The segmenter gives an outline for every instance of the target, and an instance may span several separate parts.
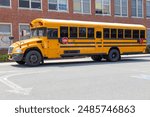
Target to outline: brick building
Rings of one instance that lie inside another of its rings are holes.
[[[29,33],[29,24],[33,19],[38,18],[43,18],[62,19],[77,20],[105,22],[114,22],[123,23],[138,24],[142,24],[146,26],[148,30],[148,38],[150,38],[150,0],[0,0],[0,38],[3,38],[0,42],[0,49],[6,48],[9,46],[10,42],[8,38],[11,34],[15,37],[15,41],[24,38],[20,36],[23,29],[27,30]]]

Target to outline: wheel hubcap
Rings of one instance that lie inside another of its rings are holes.
[[[37,62],[38,59],[36,55],[31,55],[30,59],[31,63],[33,63]]]
[[[116,53],[113,53],[112,56],[112,58],[116,58]]]

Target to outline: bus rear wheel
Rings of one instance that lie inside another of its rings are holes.
[[[90,57],[93,59],[91,60],[98,62],[102,60],[102,57],[98,55],[94,55]]]
[[[115,62],[120,60],[121,56],[120,57],[120,53],[118,49],[111,49],[109,52],[108,57],[107,55],[107,60],[111,62]]]
[[[37,51],[36,50],[32,50],[30,51],[26,54],[25,61],[28,66],[34,66],[32,67],[36,66],[41,65],[39,64],[43,61],[42,58],[41,54]]]

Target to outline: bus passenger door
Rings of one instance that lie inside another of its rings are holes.
[[[49,28],[47,29],[48,37],[47,35],[48,41],[48,53],[47,51],[48,55],[48,58],[60,58],[60,46],[58,38],[58,28]]]

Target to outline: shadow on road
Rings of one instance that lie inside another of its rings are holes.
[[[107,64],[105,65],[111,64],[109,65],[114,64],[118,64],[133,63],[137,63],[146,62],[150,62],[150,60],[148,59],[140,59],[126,58],[122,58],[122,60],[117,62],[109,62],[105,60],[103,60],[100,62],[95,62],[91,60],[92,61],[87,60],[89,61],[77,61],[71,62],[73,61],[69,62],[65,61],[67,62],[54,62],[44,63],[43,65],[37,66],[40,67],[63,67],[78,66],[87,66],[91,65],[89,66],[96,65],[103,65]],[[31,67],[24,65],[19,65],[16,63],[15,65],[11,65],[11,66],[21,68],[38,68],[36,67]]]

